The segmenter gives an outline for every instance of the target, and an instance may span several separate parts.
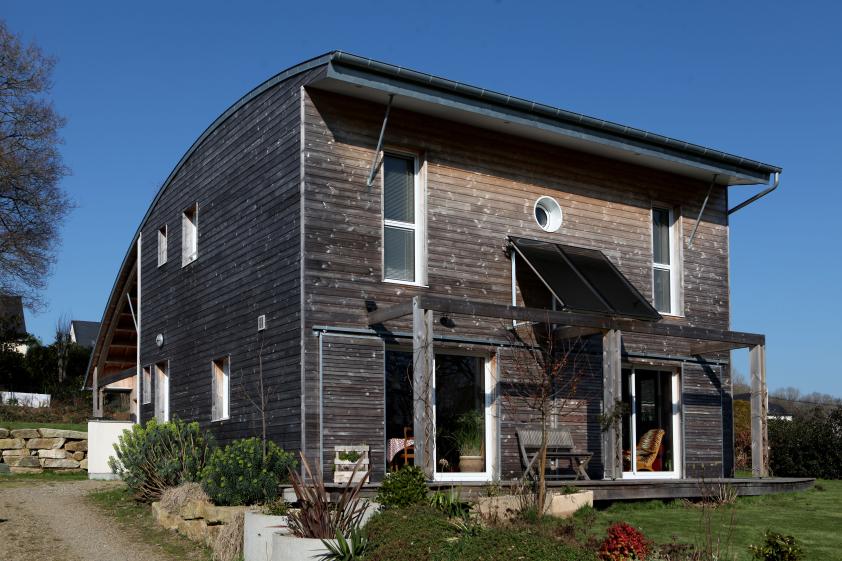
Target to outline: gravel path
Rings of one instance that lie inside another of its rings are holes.
[[[156,546],[132,540],[116,522],[101,514],[87,502],[85,495],[94,490],[110,487],[121,483],[82,480],[62,482],[27,482],[23,484],[0,485],[0,557],[5,561],[142,561],[175,561]]]

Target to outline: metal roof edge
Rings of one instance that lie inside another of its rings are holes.
[[[769,175],[783,171],[780,167],[658,134],[581,114],[459,82],[341,51],[335,51],[330,58],[332,64],[349,67],[419,85],[423,87],[461,96],[527,114],[586,129],[603,135],[607,133],[618,138],[648,145],[718,162],[744,170],[754,176],[760,173]]]

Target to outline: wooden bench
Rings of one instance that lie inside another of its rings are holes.
[[[569,460],[572,475],[553,474],[546,477],[549,479],[560,479],[569,478],[590,480],[587,471],[587,467],[594,453],[576,450],[569,430],[562,428],[549,428],[547,434],[547,458],[548,466],[551,461]],[[533,467],[538,460],[542,438],[542,432],[540,428],[516,429],[520,449],[521,457],[525,467],[525,476],[535,478]]]

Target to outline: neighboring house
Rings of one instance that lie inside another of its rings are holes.
[[[85,347],[93,348],[96,342],[100,324],[99,322],[90,321],[72,320],[70,327],[70,337],[72,342]]]
[[[269,437],[288,450],[302,450],[330,476],[334,445],[370,445],[374,480],[382,479],[396,442],[415,434],[415,462],[438,480],[489,480],[522,474],[515,429],[534,425],[536,420],[506,407],[512,382],[512,347],[505,330],[516,322],[551,322],[589,358],[575,413],[553,419],[571,430],[576,447],[595,453],[588,470],[592,478],[671,478],[731,475],[733,463],[729,349],[750,347],[756,408],[765,404],[765,337],[730,331],[729,217],[746,186],[778,181],[778,167],[341,52],[332,52],[284,71],[252,90],[215,120],[184,155],[157,194],[134,236],[110,295],[89,368],[87,385],[97,388],[124,378],[140,391],[139,419],[196,419],[222,442],[260,432],[260,376],[263,381]],[[482,459],[472,472],[444,471],[459,461],[444,437],[464,415],[474,413],[482,419]],[[645,472],[621,458],[650,430],[664,431],[654,472]],[[755,426],[755,474],[765,474],[765,425]],[[603,432],[599,420],[620,402],[629,412]]]
[[[21,341],[27,337],[27,330],[25,322],[24,309],[21,296],[13,295],[0,295],[0,327],[4,332],[4,334],[13,335],[12,340]],[[28,350],[28,346],[22,342],[14,345],[14,349],[21,354],[26,354]]]

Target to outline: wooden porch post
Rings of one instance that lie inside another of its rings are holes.
[[[98,367],[95,366],[93,371],[92,388],[92,417],[98,417],[98,399],[99,395],[98,382]]]
[[[413,431],[415,443],[415,465],[423,469],[428,478],[432,479],[434,475],[434,446],[435,432],[433,414],[433,402],[434,398],[433,385],[434,360],[433,337],[433,312],[421,307],[418,296],[412,298],[413,336]]]
[[[622,336],[620,330],[612,329],[603,333],[603,415],[613,415],[616,404],[622,397],[621,377],[622,373],[621,350]],[[612,422],[610,427],[603,431],[602,446],[602,456],[605,479],[618,479],[622,477],[622,462],[621,435],[618,423]]]
[[[768,477],[768,438],[767,429],[768,407],[768,397],[766,383],[765,345],[757,345],[750,348],[751,401],[751,425],[752,475],[756,477]]]

